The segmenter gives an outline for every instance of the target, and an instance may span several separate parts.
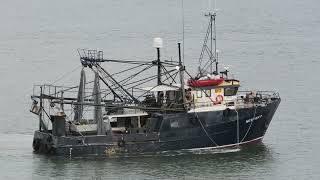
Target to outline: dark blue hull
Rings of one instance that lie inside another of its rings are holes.
[[[94,135],[88,136],[64,136],[60,137],[54,136],[50,133],[36,131],[33,145],[36,152],[61,155],[86,155],[90,154],[99,155],[103,155],[117,153],[143,153],[148,152],[171,151],[184,149],[207,148],[215,148],[239,145],[248,143],[261,141],[266,132],[274,114],[280,102],[279,98],[264,106],[242,108],[237,110],[228,109],[221,111],[197,112],[186,113],[164,114],[157,113],[152,117],[152,121],[147,132],[141,133],[115,134],[103,136],[98,136]]]

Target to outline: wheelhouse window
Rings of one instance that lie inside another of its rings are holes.
[[[200,90],[198,91],[197,92],[197,98],[202,98],[202,91]]]
[[[224,88],[224,96],[235,96],[238,90],[238,87],[228,87]]]
[[[207,97],[211,97],[211,90],[209,89],[210,90],[205,90],[205,96]]]

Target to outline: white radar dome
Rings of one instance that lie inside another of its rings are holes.
[[[162,48],[163,46],[163,42],[162,38],[158,37],[157,37],[153,39],[153,47],[158,48]]]

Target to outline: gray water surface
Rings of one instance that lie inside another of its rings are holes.
[[[270,0],[266,1],[246,0],[217,1],[219,12],[217,19],[219,57],[222,65],[229,65],[233,75],[242,81],[242,89],[277,90],[283,98],[264,139],[263,144],[238,151],[219,151],[148,155],[104,158],[93,157],[79,158],[74,157],[60,158],[33,154],[31,146],[33,131],[37,129],[37,117],[29,113],[30,99],[33,84],[50,83],[62,77],[58,84],[68,85],[77,83],[80,72],[80,65],[76,48],[90,48],[104,50],[104,57],[123,59],[154,59],[156,54],[151,42],[154,37],[164,38],[163,58],[177,59],[177,42],[182,42],[182,13],[180,0],[98,0],[94,1],[76,0],[63,1],[33,0],[26,1],[12,0],[2,0],[0,8],[0,103],[0,179],[217,179],[320,179],[320,157],[318,152],[320,147],[320,130],[319,115],[320,89],[318,73],[320,69],[320,11],[320,0]],[[208,20],[202,16],[208,9],[208,0],[185,0],[185,64],[193,73],[197,64]]]

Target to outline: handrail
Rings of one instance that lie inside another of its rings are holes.
[[[224,100],[220,103],[214,104],[215,103],[210,100],[201,102],[192,103],[196,106],[194,107],[204,107],[219,106],[223,105],[230,106],[232,106],[228,104],[232,104],[236,106],[247,105],[251,105],[264,103],[266,104],[270,101],[272,101],[272,98],[280,99],[280,96],[278,92],[272,91],[256,91],[256,96],[244,97],[246,96],[241,96],[241,93],[242,93],[246,93],[244,95],[251,93],[253,91],[238,91],[239,92],[237,95],[236,99],[232,100]]]

